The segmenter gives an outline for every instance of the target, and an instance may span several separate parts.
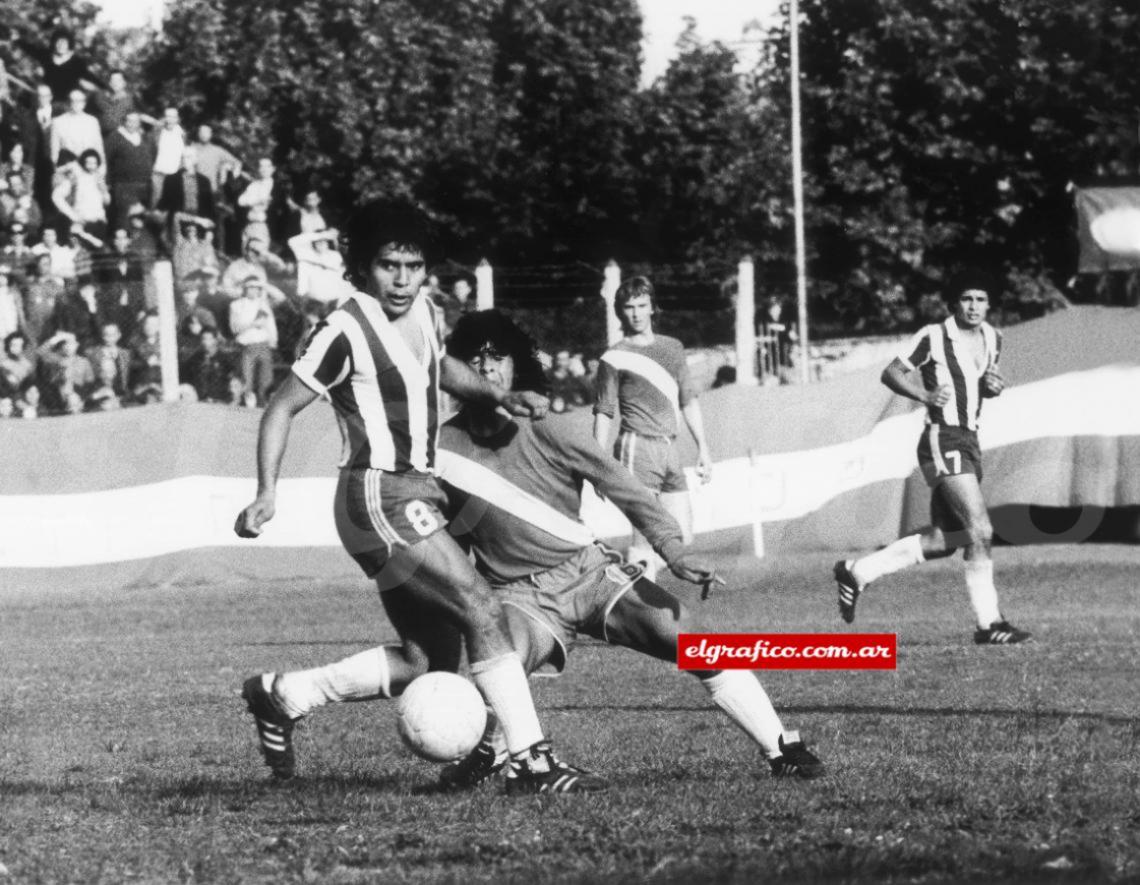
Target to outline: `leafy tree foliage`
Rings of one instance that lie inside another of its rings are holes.
[[[1061,280],[1071,272],[1072,212],[1066,184],[1106,164],[1127,162],[1119,133],[1134,128],[1140,81],[1139,9],[1130,3],[1098,0],[1059,4],[1044,0],[1011,0],[999,4],[978,0],[850,0],[842,3],[803,0],[801,35],[806,165],[813,190],[809,219],[812,271],[835,314],[851,325],[884,325],[901,318],[949,265],[966,260],[1018,271],[1020,298],[1045,299],[1050,280]],[[786,106],[786,32],[778,39],[782,88],[772,93]]]

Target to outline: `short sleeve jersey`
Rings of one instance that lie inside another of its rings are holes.
[[[638,345],[622,340],[606,351],[601,358],[596,383],[596,401],[593,413],[612,417],[620,415],[620,431],[646,436],[672,438],[678,434],[680,423],[680,410],[694,398],[683,346],[677,339],[657,334],[649,345]]]
[[[438,434],[440,351],[439,323],[434,305],[420,296],[411,308],[413,320],[425,340],[423,359],[417,359],[374,298],[355,291],[315,327],[291,371],[310,388],[329,400],[348,426],[348,455],[343,467],[380,469],[391,472],[432,471]]]
[[[986,369],[997,365],[1001,349],[1001,335],[987,323],[980,325],[985,347],[985,357],[981,366],[977,365],[965,345],[964,336],[952,316],[944,322],[925,326],[910,339],[898,357],[909,369],[920,371],[925,390],[932,391],[947,384],[952,392],[949,401],[943,407],[927,406],[926,423],[957,427],[977,431],[982,402],[981,380]]]

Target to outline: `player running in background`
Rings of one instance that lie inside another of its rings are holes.
[[[570,416],[551,415],[542,421],[514,418],[492,404],[468,402],[441,430],[437,472],[450,500],[451,528],[471,545],[479,572],[486,576],[506,609],[512,641],[529,673],[546,664],[563,669],[569,643],[578,633],[675,663],[678,633],[695,630],[693,615],[679,599],[644,577],[641,564],[626,564],[618,554],[600,545],[578,518],[583,481],[589,481],[628,517],[678,578],[709,588],[720,581],[711,567],[686,555],[680,527],[650,492],[598,446],[586,427]],[[825,767],[792,732],[786,732],[763,687],[752,673],[739,671],[695,672],[715,703],[761,747],[775,776],[819,777]],[[448,341],[448,354],[465,362],[502,391],[543,390],[546,384],[533,340],[504,315],[492,310],[462,316]],[[493,716],[483,741],[467,758],[445,769],[440,780],[446,788],[465,788],[486,780],[506,766],[509,755]]]
[[[687,480],[674,442],[683,420],[694,436],[698,449],[697,472],[703,483],[711,478],[712,464],[698,401],[690,381],[683,347],[679,340],[653,332],[653,318],[657,311],[654,286],[646,277],[637,276],[623,282],[616,292],[614,309],[620,320],[624,338],[603,354],[597,374],[594,437],[606,449],[615,415],[620,419],[614,454],[642,484],[658,495],[663,505],[681,526],[686,544],[692,541],[692,512]],[[635,530],[628,554],[632,561],[645,561],[649,579],[656,574],[656,562],[643,537]]]
[[[413,678],[430,669],[456,669],[459,633],[465,639],[474,681],[504,726],[511,756],[512,788],[523,791],[598,789],[606,783],[556,760],[542,732],[521,661],[510,644],[503,607],[446,529],[444,494],[433,475],[440,387],[462,400],[481,400],[514,413],[542,418],[548,402],[538,394],[503,392],[459,361],[441,354],[439,319],[431,302],[420,296],[430,241],[426,220],[414,207],[376,202],[357,212],[348,230],[347,272],[357,290],[320,322],[262,417],[258,445],[258,491],[256,499],[239,514],[234,529],[241,537],[256,537],[274,513],[276,484],[293,417],[320,397],[328,398],[347,424],[349,446],[335,497],[336,523],[343,545],[379,589],[383,607],[402,640],[400,647],[380,647],[351,657],[330,668],[281,674],[266,673],[246,679],[242,693],[256,722],[264,758],[277,778],[291,778],[296,767],[291,735],[296,721],[315,707],[331,700],[397,696]]]
[[[952,277],[945,293],[952,315],[944,322],[925,326],[910,341],[903,352],[886,367],[881,380],[891,391],[926,405],[926,422],[917,448],[920,468],[931,490],[931,527],[921,533],[906,536],[875,552],[858,559],[837,562],[834,569],[841,617],[850,624],[854,619],[857,599],[870,583],[883,576],[963,549],[966,587],[978,624],[973,638],[977,644],[1004,645],[1028,640],[1031,634],[1012,626],[1000,612],[991,556],[992,528],[980,487],[983,472],[977,429],[983,399],[1000,395],[1005,385],[998,367],[1001,345],[1001,335],[985,321],[997,283],[984,272],[969,268]]]

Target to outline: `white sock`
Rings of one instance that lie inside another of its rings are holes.
[[[782,724],[764,688],[751,672],[743,671],[731,671],[725,670],[702,682],[714,702],[751,738],[758,744],[769,759],[778,757],[780,753],[778,741],[784,733]]]
[[[282,674],[277,680],[275,697],[286,714],[294,718],[306,715],[314,709],[330,703],[367,700],[390,696],[390,674],[385,647],[376,647],[328,665],[313,669]]]
[[[852,564],[851,569],[861,588],[883,576],[899,571],[910,566],[922,563],[925,559],[922,549],[920,535],[916,534],[896,540],[884,548],[859,559]]]
[[[984,560],[972,559],[965,561],[965,581],[971,604],[975,612],[978,626],[983,629],[987,629],[994,623],[1002,620],[999,608],[998,597],[993,578],[993,560]]]
[[[510,653],[494,658],[474,663],[470,667],[473,680],[494,712],[504,732],[508,749],[511,754],[519,753],[544,739],[522,663],[517,654]]]

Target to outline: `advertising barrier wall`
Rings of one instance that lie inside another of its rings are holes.
[[[332,499],[341,440],[329,406],[318,402],[296,420],[282,472],[276,517],[256,541],[241,540],[232,533],[234,517],[255,494],[255,449],[260,412],[216,405],[171,403],[115,412],[0,423],[0,591],[54,585],[184,584],[243,578],[361,579],[357,569],[339,545],[333,524]],[[813,550],[847,551],[880,545],[926,524],[930,496],[916,470],[915,447],[924,416],[914,404],[893,395],[878,382],[879,367],[826,382],[774,388],[727,387],[708,392],[701,401],[715,464],[713,481],[703,487],[693,480],[695,528],[702,545],[764,555]],[[985,459],[984,489],[990,506],[1121,507],[1140,505],[1140,310],[1077,307],[1006,331],[1002,366],[1011,387],[983,407],[981,438]],[[628,526],[614,508],[588,493],[582,518],[601,538],[622,538]],[[680,441],[689,464],[696,460],[692,441]],[[575,419],[592,421],[587,409]]]

